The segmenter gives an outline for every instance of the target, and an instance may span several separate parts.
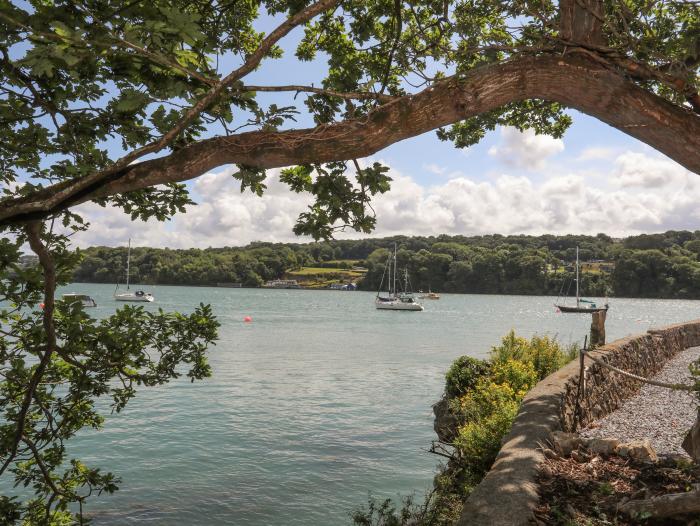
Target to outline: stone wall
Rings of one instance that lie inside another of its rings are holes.
[[[540,445],[546,442],[551,432],[559,430],[573,431],[579,376],[580,361],[576,360],[537,384],[524,399],[511,431],[504,439],[501,450],[491,470],[466,501],[459,522],[460,526],[516,526],[530,523],[533,511],[539,500],[536,478],[538,467],[543,460]],[[643,377],[648,377],[659,371],[670,357],[683,349],[700,345],[700,320],[649,331],[645,334],[618,340],[591,352],[596,358]],[[628,397],[636,393],[641,386],[638,382],[586,359],[585,391],[580,413],[581,426],[612,412]]]

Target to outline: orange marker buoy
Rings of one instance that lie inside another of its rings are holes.
[[[243,320],[244,322],[248,323],[253,321],[251,316],[245,316]]]

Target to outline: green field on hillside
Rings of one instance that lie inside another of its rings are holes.
[[[287,275],[290,279],[294,279],[297,277],[301,277],[317,275],[320,276],[322,275],[335,274],[357,278],[361,277],[366,273],[362,271],[336,268],[308,267],[302,267],[299,269],[287,271]]]
[[[294,279],[298,281],[300,285],[306,288],[328,288],[331,284],[338,283],[356,283],[365,276],[365,271],[352,270],[336,268],[312,267],[302,267],[298,269],[287,271],[285,275],[286,279]]]

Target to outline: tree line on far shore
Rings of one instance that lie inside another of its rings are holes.
[[[399,271],[407,270],[412,289],[464,293],[513,294],[557,294],[561,291],[573,293],[574,262],[578,245],[582,264],[581,289],[585,295],[676,298],[700,298],[700,231],[669,231],[665,233],[633,236],[618,240],[601,233],[595,236],[572,235],[512,236],[401,236],[355,240],[336,240],[320,243],[252,243],[243,247],[174,250],[139,247],[131,249],[131,283],[190,285],[215,285],[219,283],[240,283],[246,287],[256,287],[268,280],[283,278],[286,272],[305,267],[366,267],[368,272],[358,285],[365,290],[375,290],[379,287],[387,260],[396,242]],[[81,251],[84,256],[74,275],[75,281],[105,283],[125,282],[127,248],[92,247]]]

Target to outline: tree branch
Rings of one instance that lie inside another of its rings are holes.
[[[350,100],[360,100],[371,99],[383,102],[388,102],[397,99],[398,97],[378,93],[366,92],[340,92],[311,86],[295,85],[269,86],[260,86],[246,85],[239,90],[243,92],[249,91],[266,92],[286,92],[290,91],[301,92],[307,92]]]
[[[225,164],[242,164],[258,168],[269,168],[344,160],[369,156],[389,145],[500,107],[508,103],[533,99],[558,102],[592,116],[652,146],[692,171],[700,174],[700,117],[642,88],[629,78],[586,57],[565,55],[526,57],[507,62],[482,66],[457,77],[448,78],[414,95],[407,95],[380,106],[361,118],[304,129],[285,131],[257,131],[203,140],[163,157],[128,166],[110,182],[76,187],[81,182],[62,182],[26,196],[0,202],[0,223],[17,222],[49,215],[78,203],[166,183],[186,181]]]
[[[56,347],[56,338],[53,320],[53,313],[55,304],[54,295],[56,284],[56,277],[55,268],[52,256],[41,240],[41,222],[35,221],[26,225],[26,231],[30,247],[37,255],[44,272],[44,299],[43,324],[47,341],[46,347],[39,363],[33,373],[23,400],[17,419],[17,427],[10,452],[7,458],[0,469],[0,476],[14,459],[17,453],[18,446],[24,435],[27,415],[33,399],[35,391],[41,380],[53,353]]]
[[[76,196],[89,194],[91,190],[99,187],[106,181],[120,178],[124,173],[129,171],[129,165],[136,160],[146,155],[158,152],[166,147],[204,111],[210,106],[223,94],[226,89],[243,77],[256,69],[263,59],[277,43],[281,39],[296,27],[307,22],[318,14],[336,5],[341,0],[320,0],[287,19],[267,36],[253,53],[249,55],[241,66],[230,73],[213,87],[195,104],[189,108],[177,123],[165,134],[159,139],[133,151],[123,157],[104,170],[95,173],[63,186],[59,189],[55,184],[52,188],[59,193],[55,197],[58,201],[67,202],[76,202]]]

